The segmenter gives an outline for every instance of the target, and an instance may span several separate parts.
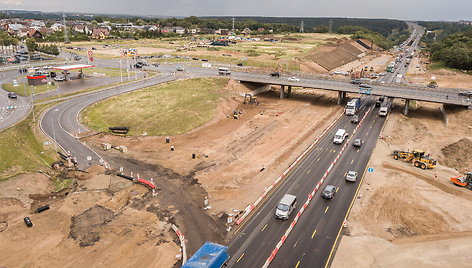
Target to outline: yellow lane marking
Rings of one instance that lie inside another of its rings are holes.
[[[340,187],[337,187],[335,192],[337,193]]]
[[[361,149],[357,149],[357,152],[361,151],[359,150]]]
[[[347,172],[345,172],[344,177],[347,175]]]
[[[371,126],[368,128],[372,128],[372,124]]]
[[[374,124],[376,121],[376,119],[374,119],[373,122]]]
[[[367,132],[365,136],[368,136],[369,132]]]
[[[328,211],[329,207],[328,205],[325,210],[325,213]]]
[[[237,263],[239,262],[244,255],[246,253],[242,253],[240,257],[238,258]]]
[[[354,161],[354,158],[351,162],[352,165]]]
[[[264,231],[268,224],[266,224],[261,230],[261,232]]]
[[[315,235],[317,231],[316,229],[315,229],[311,236],[311,238],[312,240]]]
[[[320,158],[319,158],[315,161],[320,161]]]
[[[306,174],[309,174],[311,171],[312,170],[308,170]]]
[[[300,262],[301,261],[298,261],[295,267],[296,268],[299,266]]]

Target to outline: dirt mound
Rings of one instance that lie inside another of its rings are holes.
[[[358,48],[350,43],[344,43],[339,45],[333,50],[327,53],[321,54],[313,57],[312,59],[319,65],[328,70],[331,70],[352,61],[357,60],[359,56],[364,52]]]
[[[370,201],[363,214],[371,216],[370,220],[374,219],[374,222],[378,223],[384,230],[391,234],[393,239],[407,236],[439,233],[449,231],[447,221],[439,214],[432,210],[419,199],[410,187],[399,186],[397,187],[383,187],[375,191],[370,200]]]
[[[470,153],[472,149],[472,140],[464,138],[456,142],[442,148],[441,151],[443,155],[441,163],[446,166],[454,168],[462,172],[470,171],[468,170],[472,165],[472,154]]]
[[[92,246],[96,242],[100,240],[100,228],[106,225],[114,218],[114,214],[112,210],[107,209],[99,205],[97,205],[80,214],[72,217],[71,222],[69,237],[75,240],[79,240],[79,245],[82,247]]]

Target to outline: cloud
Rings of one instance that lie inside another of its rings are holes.
[[[24,5],[21,0],[0,0],[0,4],[8,5],[13,6],[22,6]]]

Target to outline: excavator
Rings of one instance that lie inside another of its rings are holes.
[[[468,189],[472,190],[472,172],[468,172],[463,176],[458,176],[450,178],[450,181],[454,183],[455,185],[463,187],[467,187]]]
[[[435,167],[437,163],[437,161],[427,155],[425,155],[425,151],[415,149],[410,152],[411,151],[406,151],[394,150],[392,153],[394,159],[396,160],[401,159],[405,161],[406,162],[412,162],[415,167],[418,167],[424,169],[431,169]]]

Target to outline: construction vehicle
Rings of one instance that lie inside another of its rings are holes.
[[[431,169],[435,167],[437,163],[437,161],[432,158],[429,157],[429,155],[425,155],[425,151],[417,150],[416,149],[411,151],[404,151],[394,150],[392,153],[394,159],[396,160],[401,159],[405,161],[406,162],[412,162],[414,166],[419,168],[426,169]]]
[[[450,181],[454,183],[455,185],[468,188],[468,189],[472,190],[472,172],[468,172],[463,176],[455,176],[457,177],[450,178]]]

